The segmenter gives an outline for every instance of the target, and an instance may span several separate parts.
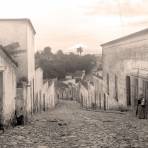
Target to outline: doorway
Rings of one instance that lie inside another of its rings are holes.
[[[127,76],[126,79],[126,94],[127,102],[127,106],[131,106],[131,87],[130,76]]]
[[[0,72],[0,123],[2,122],[2,118],[3,114],[2,116],[3,108],[3,72]]]
[[[43,111],[46,111],[45,100],[45,94],[43,94]]]
[[[101,110],[101,93],[99,93],[99,107]]]
[[[106,110],[106,94],[104,92],[104,110]]]

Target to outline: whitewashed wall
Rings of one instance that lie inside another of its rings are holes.
[[[27,101],[28,105],[27,108],[28,112],[32,112],[34,93],[34,79],[35,71],[34,52],[35,52],[34,45],[34,37],[35,33],[34,28],[33,28],[29,19],[0,19],[0,44],[5,45],[3,46],[16,42],[18,42],[20,46],[16,49],[15,50],[17,51],[13,56],[18,63],[17,76],[16,74],[17,82],[20,78],[25,77],[28,79],[28,80],[30,87],[28,87],[27,93]]]
[[[1,50],[0,48],[0,72],[3,72],[3,110],[4,124],[8,124],[13,117],[14,116],[15,106],[16,89],[16,66],[12,62]]]

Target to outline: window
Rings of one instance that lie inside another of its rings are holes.
[[[115,98],[118,102],[118,78],[116,74],[115,77]]]
[[[107,93],[109,96],[109,74],[107,72]]]

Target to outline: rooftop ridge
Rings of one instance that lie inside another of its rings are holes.
[[[0,18],[0,21],[27,21],[30,25],[34,33],[35,35],[36,33],[35,29],[30,19],[28,18]]]
[[[113,40],[102,44],[99,46],[103,46],[102,47],[106,45],[110,45],[116,43],[120,41],[125,40],[129,38],[131,38],[135,36],[143,34],[148,33],[148,28],[141,30],[130,34],[119,38]]]

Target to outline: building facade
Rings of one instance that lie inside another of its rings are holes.
[[[6,46],[15,42],[16,43],[18,43],[18,47],[17,45],[13,50],[9,49],[6,50],[10,53],[11,53],[11,56],[16,60],[18,64],[17,75],[17,82],[21,81],[22,79],[26,79],[27,83],[27,88],[28,86],[27,93],[27,112],[32,112],[32,108],[34,95],[34,90],[35,90],[34,86],[35,68],[35,64],[34,59],[35,61],[34,54],[34,41],[35,31],[31,22],[29,19],[0,19],[0,44]]]
[[[58,101],[57,99],[56,88],[55,84],[57,80],[53,79],[51,80],[43,80],[43,72],[42,68],[38,67],[37,66],[35,73],[35,97],[33,103],[33,110],[34,112],[38,112],[45,111],[52,108],[56,105]]]
[[[80,94],[79,99],[80,97],[79,101],[81,105],[85,108],[89,108],[96,109],[97,102],[95,101],[97,101],[95,95],[95,90],[94,83],[93,83],[89,81],[81,81],[80,84],[80,92],[79,92]]]
[[[95,102],[96,106],[98,109],[102,109],[105,110],[106,109],[104,105],[104,101],[103,90],[103,77],[95,74],[93,74],[92,79],[93,85],[94,83],[94,88]]]
[[[43,95],[42,97],[43,82],[43,70],[39,67],[37,67],[35,71],[35,96],[33,100],[33,112],[37,112],[41,110],[41,105],[38,105],[42,103],[41,102]]]
[[[15,107],[16,89],[16,76],[17,64],[12,58],[1,45],[0,48],[0,123],[6,125],[8,125],[13,120],[15,111]]]
[[[103,86],[104,98],[106,103],[106,107],[109,109],[114,109],[123,107],[124,108],[130,109],[134,109],[136,105],[135,97],[137,99],[139,95],[137,90],[142,91],[143,89],[144,88],[140,88],[144,86],[142,81],[138,83],[140,75],[140,74],[143,68],[143,73],[147,73],[148,65],[148,29],[146,29],[129,35],[107,43],[100,45],[102,46],[103,56]],[[145,79],[147,79],[147,76],[145,76]],[[137,79],[133,78],[135,77],[139,78]]]

